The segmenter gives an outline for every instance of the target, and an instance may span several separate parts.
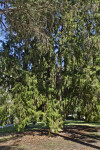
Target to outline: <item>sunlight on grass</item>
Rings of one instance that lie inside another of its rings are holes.
[[[88,122],[77,120],[79,121],[73,120],[66,120],[64,124],[65,126],[69,125],[67,126],[78,125],[84,125],[94,127],[100,127],[100,123],[86,123]]]
[[[30,128],[39,129],[48,129],[49,127],[50,126],[46,125],[42,122],[38,122],[35,124],[31,123],[27,126]]]

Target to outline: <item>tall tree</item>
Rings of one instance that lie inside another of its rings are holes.
[[[16,1],[9,1],[9,6],[8,3],[1,3],[5,6],[0,10],[0,13],[6,17],[6,22],[5,26],[9,33],[7,37],[7,41],[4,45],[4,51],[0,53],[7,57],[3,57],[3,61],[2,66],[5,62],[5,68],[1,69],[2,79],[2,86],[4,82],[8,83],[6,87],[11,87],[8,91],[12,96],[12,101],[10,106],[12,111],[11,113],[15,116],[17,125],[20,122],[19,128],[23,129],[28,122],[33,118],[37,121],[42,114],[45,123],[49,123],[51,129],[54,128],[55,132],[69,113],[77,113],[79,118],[83,115],[85,115],[88,122],[89,121],[95,119],[99,120],[99,113],[98,109],[100,105],[99,102],[99,85],[100,79],[99,74],[100,70],[99,65],[100,56],[99,45],[100,41],[99,32],[99,3],[97,0],[81,1],[76,0],[74,1],[65,0],[53,1],[40,1],[42,0],[33,1],[29,0],[25,1],[21,0]],[[4,80],[3,77],[4,75],[8,76]],[[2,19],[1,23],[4,25]]]

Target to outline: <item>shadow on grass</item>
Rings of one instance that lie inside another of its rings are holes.
[[[48,128],[48,130],[44,129],[46,130],[42,129],[33,130],[31,129],[26,131],[24,134],[29,135],[27,134],[32,135],[30,134],[35,135],[35,132],[38,132],[38,135],[41,136],[45,135],[46,136],[52,136],[56,138],[58,136],[64,138],[64,140],[68,140],[82,145],[89,147],[94,148],[99,150],[100,148],[100,147],[95,144],[99,141],[100,141],[100,137],[99,135],[97,136],[89,135],[85,133],[81,133],[80,131],[81,131],[87,128],[87,130],[90,130],[90,127],[88,127],[80,126],[80,128],[76,126],[75,128],[75,126],[73,127],[71,126],[58,133],[53,133],[52,131],[50,135],[49,130]],[[93,128],[92,126],[91,131],[94,131],[94,127]],[[79,131],[78,130],[79,128]]]
[[[97,135],[98,131],[99,129],[100,131],[100,128],[91,127],[87,126],[78,125],[76,126],[66,126],[68,127],[65,126],[63,130],[65,130],[63,131],[68,133],[75,134],[80,134],[80,135],[92,138],[100,140],[100,135]],[[82,132],[84,133],[81,133]]]
[[[92,127],[86,126],[81,126],[83,125],[79,126],[79,125],[77,126],[67,126],[67,127],[63,129],[64,130],[58,133],[52,133],[51,131],[51,136],[56,137],[56,136],[60,136],[61,137],[65,139],[63,140],[68,140],[73,142],[78,143],[85,146],[97,149],[100,149],[100,147],[95,144],[100,141],[100,135],[90,135],[90,132],[98,132],[98,130],[99,128]],[[49,132],[49,128],[48,130],[40,129],[41,130],[37,129],[39,130],[29,130],[32,131],[33,131],[32,135],[35,132],[38,132],[38,135],[42,136],[43,135],[50,136]],[[28,130],[29,131],[28,129],[26,132],[26,134],[28,134]],[[32,133],[30,131],[29,133],[30,134]],[[83,133],[80,132],[83,131]]]
[[[79,126],[65,126],[63,130],[58,133],[54,133],[50,132],[52,133],[50,134],[48,126],[44,126],[44,124],[43,123],[34,125],[30,124],[25,130],[24,132],[17,133],[15,137],[13,137],[6,139],[0,141],[1,143],[4,142],[26,135],[31,135],[35,136],[36,134],[34,133],[37,133],[39,137],[40,136],[44,136],[42,135],[48,136],[52,136],[56,138],[58,136],[64,138],[64,140],[68,140],[82,145],[87,146],[87,148],[88,150],[88,147],[95,148],[93,149],[97,149],[99,150],[100,148],[100,147],[96,145],[100,140],[100,135],[91,135],[90,132],[94,132],[98,133],[98,129],[100,129],[100,128],[91,127],[87,126],[77,125]],[[8,147],[9,148],[7,149],[7,147],[2,148],[2,149],[6,150],[12,150],[11,147]],[[1,147],[0,146],[0,150],[1,150]],[[17,149],[19,150],[19,148]]]
[[[74,137],[67,137],[64,135],[63,135],[56,133],[52,133],[56,136],[59,136],[65,139],[66,140],[68,140],[82,145],[89,147],[94,148],[98,150],[100,150],[100,147],[95,145],[94,146],[95,141],[93,140],[91,141],[93,144],[90,144],[90,141],[86,141],[88,142],[84,141],[82,141],[84,140],[79,138],[75,139]],[[87,147],[87,149],[88,149],[88,148]]]
[[[5,137],[0,139],[0,143],[3,143],[11,140],[15,140],[19,137],[22,137],[21,133],[20,135],[17,135],[13,136],[13,135],[10,137]],[[3,137],[3,136],[2,135],[2,137]]]
[[[13,126],[11,127],[0,128],[0,137],[5,136],[3,135],[13,134],[17,132],[17,128]]]
[[[23,148],[19,148],[8,146],[0,146],[0,150],[25,150]]]

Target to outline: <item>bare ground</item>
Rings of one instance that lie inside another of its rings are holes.
[[[18,134],[10,134],[4,135],[0,134],[0,150],[100,150],[100,128],[91,127],[85,126],[68,126],[58,133],[51,133],[50,135],[48,130],[33,130],[31,129],[22,133]]]

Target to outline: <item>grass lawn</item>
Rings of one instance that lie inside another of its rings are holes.
[[[24,132],[18,133],[16,127],[11,126],[13,127],[0,128],[0,150],[93,150],[100,149],[100,124],[98,123],[87,123],[83,121],[72,121],[66,120],[64,125],[64,129],[58,133],[53,133],[49,134],[48,126],[43,126],[45,125],[41,122],[39,122],[35,125],[31,124],[29,124],[28,128],[26,128]]]
[[[90,123],[83,121],[78,120],[80,121],[77,120],[73,120],[69,121],[71,120],[66,120],[64,124],[66,126],[70,125],[68,126],[76,125],[74,126],[79,125],[87,126],[94,127],[100,127],[100,123],[96,123],[90,122]]]

